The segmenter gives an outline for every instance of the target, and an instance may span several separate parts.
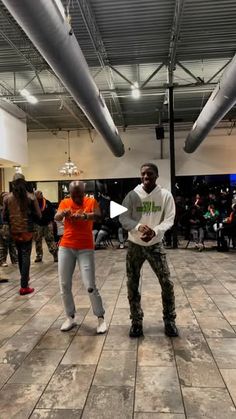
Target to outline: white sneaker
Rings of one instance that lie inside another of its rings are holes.
[[[98,318],[97,334],[104,334],[106,332],[107,328],[106,323],[104,319],[105,318]]]
[[[120,244],[119,248],[122,249],[126,248],[125,247],[124,244]]]
[[[77,323],[74,318],[70,317],[67,317],[67,318],[62,325],[60,330],[63,331],[68,331],[72,329],[73,327],[77,326]]]

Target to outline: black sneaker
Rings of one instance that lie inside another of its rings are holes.
[[[143,328],[142,324],[137,324],[133,323],[131,326],[130,330],[129,335],[131,338],[138,338],[143,336]]]
[[[36,256],[35,263],[43,262],[42,261],[42,257],[38,256]]]
[[[178,337],[179,335],[179,334],[178,330],[174,321],[169,321],[171,322],[166,322],[165,325],[165,332],[166,336],[171,337]]]

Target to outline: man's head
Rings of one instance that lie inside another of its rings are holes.
[[[146,163],[141,166],[141,179],[145,190],[150,190],[150,191],[154,189],[156,185],[156,181],[159,175],[158,173],[158,169],[156,165],[152,163]]]
[[[85,186],[83,182],[79,181],[72,181],[70,184],[69,188],[70,194],[71,197],[74,202],[79,205],[82,203],[85,191]]]
[[[213,210],[215,210],[215,208],[214,204],[209,204],[208,207],[208,211]]]
[[[43,199],[43,195],[42,191],[38,190],[35,192],[35,195],[38,201],[42,200]]]
[[[19,180],[20,179],[25,181],[25,176],[21,173],[15,173],[13,177],[13,182]]]

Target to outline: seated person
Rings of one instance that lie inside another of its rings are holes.
[[[208,207],[208,211],[204,214],[204,217],[206,221],[206,229],[208,237],[212,237],[211,236],[215,237],[215,231],[213,226],[218,222],[219,222],[219,217],[220,215],[218,210],[216,209],[215,208],[214,204],[210,204]]]
[[[192,237],[195,243],[196,249],[197,247],[199,251],[202,251],[204,247],[204,230],[205,224],[206,222],[202,212],[197,206],[192,206],[194,207],[191,207],[186,216],[186,221],[189,233]]]
[[[230,214],[227,218],[223,220],[223,224],[222,228],[220,232],[220,237],[221,239],[219,244],[221,248],[221,249],[218,250],[228,250],[228,245],[225,236],[232,238],[232,244],[235,249],[236,245],[236,204],[232,204],[232,210]]]
[[[104,220],[100,225],[96,223],[94,226],[93,233],[95,242],[95,246],[96,248],[100,248],[102,244],[103,243],[107,240],[111,238],[113,235],[117,237],[119,242],[119,248],[123,249],[125,247],[124,244],[125,240],[124,239],[123,229],[118,220],[107,217]]]

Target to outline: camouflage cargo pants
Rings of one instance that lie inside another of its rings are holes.
[[[170,278],[170,273],[166,259],[166,255],[162,246],[158,244],[148,247],[137,245],[129,241],[127,256],[127,278],[128,298],[130,306],[130,318],[136,323],[142,323],[143,313],[141,306],[141,297],[139,290],[140,273],[143,263],[147,260],[159,280],[162,291],[163,317],[164,321],[172,321],[176,319],[175,305],[174,285]]]
[[[0,227],[0,265],[5,262],[6,262],[8,253],[9,250],[9,256],[10,254],[11,263],[13,264],[17,263],[18,259],[17,254],[15,243],[12,238],[10,234],[10,231],[8,225],[5,225]]]
[[[38,257],[42,258],[43,254],[43,249],[42,242],[44,236],[49,252],[54,255],[57,253],[57,246],[55,242],[53,233],[53,229],[50,225],[46,226],[41,226],[37,225],[35,228],[34,238],[35,242],[36,253],[37,257]]]

